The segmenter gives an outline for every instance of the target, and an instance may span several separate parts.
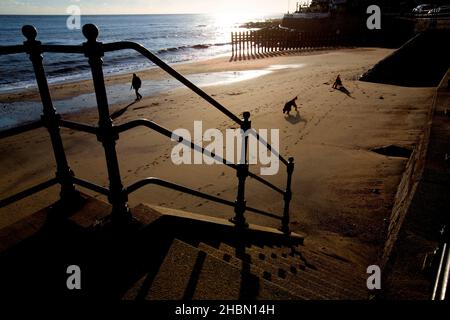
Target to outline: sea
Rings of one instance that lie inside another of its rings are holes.
[[[263,20],[280,16],[272,15],[263,16],[241,15],[235,17],[209,14],[154,14],[150,15],[81,15],[81,24],[94,23],[99,27],[100,33],[98,40],[103,42],[126,41],[133,41],[141,44],[158,56],[164,61],[171,64],[194,61],[230,54],[231,48],[231,32],[246,30],[240,27],[246,22]],[[22,26],[28,24],[35,26],[38,31],[38,40],[45,44],[68,44],[75,45],[80,44],[86,40],[82,34],[81,30],[69,30],[66,22],[69,16],[30,16],[0,15],[0,45],[9,45],[22,44],[24,40],[21,30]],[[50,83],[72,80],[84,79],[89,77],[89,68],[86,57],[74,54],[66,54],[46,53],[43,60],[46,72]],[[0,92],[22,89],[35,85],[34,77],[30,62],[25,54],[0,56]],[[104,58],[104,71],[106,75],[142,70],[153,66],[151,62],[132,51],[127,50],[108,53]]]
[[[81,15],[81,24],[94,23],[100,29],[98,40],[105,43],[120,41],[131,41],[139,43],[171,65],[208,59],[221,56],[231,56],[231,32],[250,30],[242,27],[247,22],[277,18],[281,15],[252,16],[240,14],[236,16],[213,14],[169,14],[154,15]],[[13,45],[22,44],[24,40],[21,29],[23,25],[34,25],[38,31],[38,40],[45,44],[64,44],[79,45],[86,41],[80,30],[71,30],[67,28],[67,16],[0,15],[0,45]],[[20,92],[26,89],[36,90],[36,83],[32,66],[26,53],[0,56],[0,94]],[[49,84],[69,82],[91,78],[90,69],[85,55],[75,54],[43,53],[43,63]],[[9,101],[0,97],[0,130],[8,128],[39,119],[42,109],[39,101]],[[104,72],[106,76],[116,74],[136,72],[156,66],[132,50],[123,50],[104,54]],[[230,71],[210,73],[200,73],[188,75],[188,79],[200,87],[242,81],[267,74],[274,70],[255,70],[233,71],[230,65]],[[96,106],[95,94],[91,92],[53,102],[59,114],[78,112],[84,108],[91,108]],[[130,89],[130,83],[106,86],[109,104],[126,103],[134,100],[134,93]],[[180,87],[180,83],[173,79],[165,80],[143,81],[141,94],[148,96]]]

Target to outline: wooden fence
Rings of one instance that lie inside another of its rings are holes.
[[[232,60],[258,58],[271,55],[273,53],[315,48],[342,46],[349,45],[348,37],[337,33],[321,33],[301,32],[293,30],[277,29],[263,29],[263,30],[240,32],[231,32],[232,56]]]

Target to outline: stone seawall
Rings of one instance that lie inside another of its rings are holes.
[[[388,222],[385,244],[379,262],[383,272],[383,285],[381,297],[388,299],[428,299],[430,294],[431,278],[422,272],[422,266],[426,254],[433,251],[438,243],[439,230],[443,224],[447,223],[450,204],[450,172],[446,154],[450,154],[450,118],[446,110],[450,108],[450,90],[448,89],[449,69],[437,88],[435,96],[429,112],[428,119],[421,140],[414,150],[407,164],[396,194],[391,216]]]

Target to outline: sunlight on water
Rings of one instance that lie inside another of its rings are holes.
[[[203,60],[223,55],[231,55],[231,31],[237,32],[249,30],[241,27],[245,22],[262,20],[271,16],[258,15],[251,11],[230,12],[218,10],[218,14],[157,15],[117,16],[93,16],[83,15],[83,23],[93,23],[99,26],[100,32],[99,40],[105,43],[124,40],[136,42],[141,44],[169,64]],[[5,45],[21,44],[24,40],[21,31],[22,24],[30,24],[36,26],[39,32],[38,39],[48,44],[69,44],[78,45],[85,41],[80,30],[67,31],[66,20],[63,16],[0,16],[0,41]],[[43,60],[49,83],[57,83],[90,78],[90,71],[86,59],[83,55],[45,53]],[[25,53],[16,55],[0,56],[0,92],[4,92],[36,86],[31,64]],[[104,62],[104,71],[106,75],[143,70],[155,66],[139,55],[128,50],[105,53]]]
[[[265,69],[259,70],[228,71],[220,72],[191,74],[186,76],[191,82],[200,87],[207,87],[219,85],[225,85],[248,80],[263,76],[279,70],[286,69],[299,68],[305,66],[302,64],[282,64],[278,65],[272,65]],[[4,103],[0,109],[0,129],[3,129],[27,122],[39,119],[41,112],[41,104],[38,102],[16,102],[12,103]],[[59,113],[71,113],[79,111],[83,109],[95,107],[96,101],[94,92],[80,95],[68,99],[58,100],[53,103]],[[174,78],[162,80],[151,80],[143,81],[143,85],[141,89],[141,94],[145,97],[153,96],[159,93],[165,92],[183,87],[183,85]],[[134,92],[129,90],[129,83],[107,86],[107,92],[110,105],[130,102],[134,100]]]
[[[253,13],[241,12],[237,12],[225,12],[219,13],[212,15],[215,21],[215,25],[225,28],[230,28],[238,24],[242,24],[251,21],[256,22],[265,20],[266,16],[262,15],[256,15]]]
[[[294,69],[301,68],[305,66],[305,64],[279,64],[275,65],[272,65],[267,69],[273,71],[285,69]]]
[[[242,81],[253,79],[271,73],[271,70],[247,70],[243,71],[230,71],[213,73],[195,74],[188,77],[191,81],[200,87],[214,86],[219,85],[229,84]]]

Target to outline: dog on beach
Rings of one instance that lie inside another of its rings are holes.
[[[289,114],[291,110],[293,106],[297,112],[298,111],[297,106],[295,101],[297,100],[297,96],[291,100],[285,103],[283,110],[283,114],[285,114],[285,113],[289,115]]]

